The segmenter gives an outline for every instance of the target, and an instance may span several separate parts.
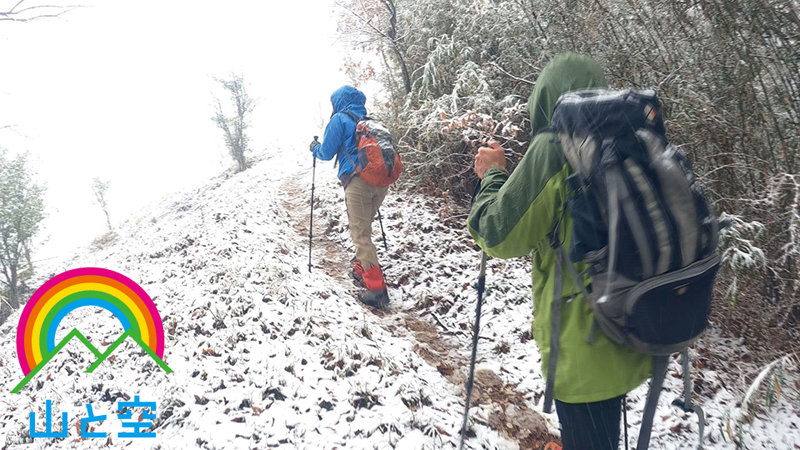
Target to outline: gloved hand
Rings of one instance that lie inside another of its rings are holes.
[[[310,151],[313,152],[315,147],[319,145],[321,145],[316,136],[315,136],[313,141],[312,142],[309,146]]]

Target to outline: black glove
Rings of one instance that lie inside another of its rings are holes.
[[[309,145],[309,148],[311,152],[313,152],[316,146],[321,145],[319,141],[315,137],[314,141]]]

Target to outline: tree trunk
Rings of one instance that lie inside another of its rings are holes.
[[[412,89],[411,86],[410,76],[405,62],[401,53],[396,44],[393,44],[393,49],[397,57],[400,67],[406,94],[410,94]]]
[[[19,306],[19,296],[18,277],[16,267],[10,267],[9,290],[9,298],[8,300],[12,311]]]
[[[399,64],[403,81],[405,92],[407,94],[411,93],[411,83],[408,69],[402,53],[398,45],[397,36],[397,19],[396,6],[392,0],[382,0],[383,3],[390,15],[390,28],[388,33],[391,43],[392,49],[396,56]]]

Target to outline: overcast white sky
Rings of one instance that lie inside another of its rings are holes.
[[[109,198],[112,223],[118,225],[142,207],[178,190],[198,185],[231,165],[221,134],[211,120],[217,87],[212,77],[224,77],[234,72],[243,74],[251,95],[258,100],[250,132],[253,150],[306,152],[312,134],[321,134],[320,118],[330,115],[330,92],[349,81],[341,71],[343,51],[335,39],[336,21],[332,0],[249,1],[241,0],[92,0],[74,2],[87,6],[57,18],[24,23],[0,21],[0,128],[0,145],[14,152],[29,151],[34,169],[47,188],[47,219],[40,239],[49,239],[36,255],[38,259],[64,254],[69,246],[85,244],[104,232],[105,220],[99,207],[92,203],[91,178],[100,177],[110,181]],[[19,0],[0,0],[0,9],[6,10]],[[25,0],[30,5],[46,3],[35,0]]]

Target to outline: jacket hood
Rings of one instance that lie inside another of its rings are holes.
[[[564,53],[556,56],[552,61],[547,64],[540,74],[529,99],[528,106],[531,120],[532,138],[541,130],[549,126],[555,105],[560,95],[572,91],[586,89],[607,87],[603,69],[597,62],[588,57],[573,53]]]
[[[365,106],[366,98],[363,92],[351,86],[344,86],[334,91],[331,97],[331,101],[333,108],[333,114],[334,114],[344,111],[350,111],[360,117],[366,116],[366,110]]]

